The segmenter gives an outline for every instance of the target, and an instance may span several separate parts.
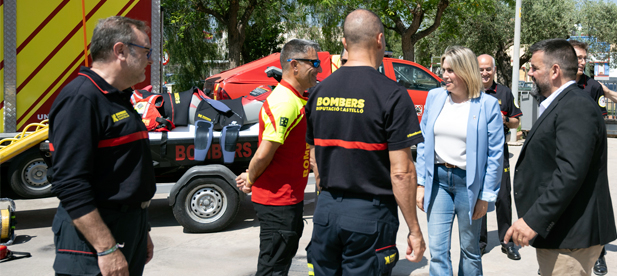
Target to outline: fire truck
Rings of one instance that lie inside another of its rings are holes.
[[[0,0],[0,28],[4,34],[0,43],[0,78],[4,84],[0,89],[0,138],[12,144],[0,144],[1,197],[37,198],[51,196],[51,185],[47,177],[47,164],[50,154],[45,142],[47,138],[47,126],[38,122],[46,120],[53,101],[67,83],[76,77],[80,66],[88,66],[92,63],[89,50],[92,32],[99,19],[120,15],[144,21],[149,23],[153,61],[160,61],[162,45],[162,13],[159,0],[110,0],[104,1],[54,0]],[[169,203],[177,220],[189,232],[208,232],[221,230],[232,222],[237,213],[244,194],[236,188],[235,177],[238,172],[245,170],[257,147],[258,126],[252,123],[235,132],[214,131],[205,133],[208,143],[207,153],[196,159],[197,129],[195,124],[178,127],[168,133],[150,132],[149,136],[157,181],[157,193],[169,193]],[[155,62],[147,68],[145,81],[133,87],[140,88],[151,85],[151,91],[161,93],[162,62]],[[163,96],[177,101],[181,98],[177,92]],[[29,129],[33,124],[36,129]]]

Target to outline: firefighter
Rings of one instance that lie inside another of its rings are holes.
[[[145,80],[145,68],[152,63],[150,43],[145,22],[119,16],[101,19],[94,29],[91,44],[92,68],[81,67],[79,75],[64,88],[53,103],[49,117],[49,138],[52,151],[52,192],[61,200],[52,225],[56,254],[53,267],[57,275],[142,275],[144,266],[153,257],[153,244],[148,231],[147,208],[156,188],[147,130],[139,115],[129,101],[132,91],[130,87]]]
[[[512,129],[516,129],[519,124],[519,118],[522,114],[521,110],[514,104],[514,98],[510,89],[494,81],[495,68],[494,57],[485,54],[478,56],[478,60],[483,86],[484,84],[485,93],[498,99],[502,115],[505,135]],[[501,251],[507,255],[507,257],[513,260],[520,260],[521,257],[513,242],[504,243],[505,234],[512,224],[512,215],[511,184],[509,162],[509,153],[507,141],[504,140],[504,170],[501,181],[500,189],[495,203],[498,228],[498,234],[501,245]],[[484,254],[487,246],[487,218],[485,215],[483,218],[480,240],[481,253]]]
[[[423,140],[414,106],[406,90],[376,70],[382,62],[385,49],[384,29],[379,17],[371,11],[360,9],[349,14],[345,19],[343,43],[349,55],[347,63],[322,82],[311,92],[306,106],[307,126],[306,142],[311,145],[311,158],[315,159],[316,178],[322,190],[313,217],[314,226],[311,241],[307,249],[307,258],[310,275],[389,275],[400,256],[396,247],[396,235],[399,226],[397,203],[404,215],[406,224],[410,231],[408,237],[407,259],[414,262],[421,260],[425,250],[425,245],[417,219],[415,206],[416,178],[410,147]]]
[[[258,148],[249,165],[247,172],[240,175],[236,179],[238,187],[246,193],[252,192],[253,205],[260,224],[260,250],[256,275],[287,275],[293,259],[298,249],[298,244],[304,228],[303,221],[304,194],[310,168],[308,146],[305,141],[306,129],[306,118],[304,109],[307,99],[303,93],[309,88],[315,86],[317,74],[322,71],[318,54],[320,50],[318,43],[295,38],[284,45],[280,57],[283,74],[281,81],[264,102],[259,118],[260,127]]]

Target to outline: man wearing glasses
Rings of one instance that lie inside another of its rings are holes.
[[[578,61],[578,69],[575,81],[579,87],[589,94],[601,110],[603,116],[607,115],[606,102],[603,86],[597,81],[591,78],[584,73],[587,61],[587,53],[588,47],[587,43],[574,40],[569,40],[570,46],[571,44],[576,53]],[[608,270],[605,259],[606,250],[604,247],[593,268],[594,274],[599,275],[603,275],[607,274]]]
[[[318,54],[320,49],[318,43],[300,39],[294,39],[285,44],[281,52],[280,58],[283,74],[281,81],[264,103],[259,116],[260,129],[259,136],[259,146],[249,165],[247,172],[240,175],[236,180],[239,188],[246,193],[252,192],[252,200],[260,225],[260,250],[256,275],[287,275],[293,258],[297,252],[299,240],[304,229],[303,220],[304,194],[310,168],[308,146],[305,141],[307,123],[304,108],[307,98],[304,92],[311,87],[316,86],[316,75],[322,71]]]
[[[100,20],[94,30],[91,43],[92,68],[81,67],[78,76],[65,86],[52,105],[49,116],[50,126],[49,137],[52,154],[52,191],[61,200],[51,228],[55,234],[56,257],[53,267],[57,275],[142,275],[144,266],[153,257],[153,244],[148,231],[147,208],[156,188],[147,130],[139,115],[129,101],[132,91],[130,87],[144,81],[146,67],[152,63],[150,43],[145,22],[117,16]]]

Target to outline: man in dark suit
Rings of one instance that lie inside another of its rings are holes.
[[[505,242],[512,239],[517,246],[534,245],[542,275],[591,275],[593,266],[604,245],[616,239],[617,235],[609,190],[607,170],[607,137],[602,115],[594,102],[575,83],[577,68],[577,57],[571,45],[564,39],[551,39],[536,43],[529,49],[532,53],[530,75],[545,99],[539,106],[540,116],[528,135],[517,162],[514,181],[515,201],[519,218],[506,233]]]

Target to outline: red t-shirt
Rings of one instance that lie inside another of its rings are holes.
[[[281,145],[276,151],[270,164],[254,183],[252,187],[252,201],[258,204],[279,206],[294,205],[304,200],[304,192],[307,182],[310,169],[309,162],[309,145],[305,142],[306,128],[306,119],[304,109],[307,98],[304,97],[283,79],[266,100],[260,112],[259,122],[260,124],[259,143],[264,140],[280,143]]]

